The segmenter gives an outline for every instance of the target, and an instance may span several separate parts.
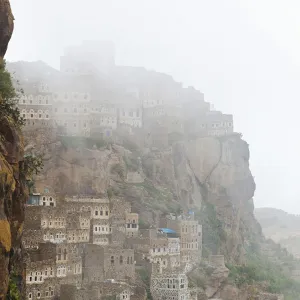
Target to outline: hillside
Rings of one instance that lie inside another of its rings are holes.
[[[203,289],[202,297],[218,296],[225,300],[243,299],[244,295],[257,295],[270,292],[291,295],[285,299],[296,299],[297,287],[288,277],[289,270],[293,269],[294,259],[277,245],[263,238],[260,226],[254,216],[253,195],[256,188],[249,167],[249,145],[238,135],[223,137],[210,137],[177,141],[165,150],[140,148],[137,144],[125,140],[117,145],[89,138],[59,137],[52,143],[45,156],[44,170],[35,180],[36,190],[50,189],[62,199],[67,196],[78,195],[109,195],[113,197],[124,198],[130,201],[134,211],[140,214],[140,226],[144,228],[157,226],[157,221],[162,214],[177,213],[183,210],[194,210],[197,218],[203,226],[203,262],[190,273],[191,282],[195,282],[198,289]],[[216,268],[211,277],[201,278],[207,271],[206,263],[211,255],[224,255],[227,269]]]
[[[284,211],[272,208],[256,208],[255,211],[255,215],[262,227],[264,235],[278,243],[288,250],[292,254],[296,257],[300,259],[300,216],[286,213]]]

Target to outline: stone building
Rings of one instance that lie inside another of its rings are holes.
[[[118,300],[130,300],[132,295],[133,295],[134,289],[126,283],[122,282],[107,281],[101,283],[95,282],[88,285],[84,288],[78,289],[74,286],[70,285],[61,285],[60,292],[60,300],[87,300],[94,299],[92,300],[100,299],[98,300],[111,298]]]
[[[32,284],[26,284],[26,299],[30,300],[41,299],[54,299],[58,297],[60,291],[60,287],[59,280],[56,278],[49,277],[41,284],[36,284],[38,283]]]
[[[96,137],[107,138],[111,138],[113,135],[113,131],[117,129],[118,121],[117,108],[113,103],[101,102],[97,102],[95,101],[90,103],[90,108],[91,136]]]
[[[84,258],[83,279],[85,283],[94,281],[97,282],[101,282],[107,279],[121,280],[130,281],[134,281],[135,275],[135,270],[134,251],[130,249],[117,248],[113,247],[105,247],[91,244],[87,244],[85,248]]]
[[[180,238],[180,247],[181,263],[192,263],[197,262],[200,260],[202,253],[202,227],[197,220],[194,219],[194,213],[189,213],[189,214],[178,216],[170,215],[164,216],[166,217],[161,218],[160,223],[161,227],[165,228],[169,228],[173,230],[177,233]]]
[[[111,224],[109,220],[97,219],[93,219],[91,223],[91,228],[90,232],[91,236],[91,243],[98,245],[109,245],[111,241],[112,229]]]
[[[234,132],[233,125],[233,116],[228,114],[223,114],[218,111],[211,111],[201,115],[200,115],[195,119],[191,119],[185,123],[185,127],[186,133],[192,136],[222,136],[231,134]]]
[[[124,103],[122,103],[118,104],[118,122],[119,124],[128,125],[132,127],[142,128],[143,124],[143,114],[141,106],[135,99],[125,95],[124,98]]]
[[[139,220],[139,216],[137,213],[133,213],[129,212],[131,213],[126,213],[126,235],[129,236],[137,236],[139,231],[139,224],[138,226]]]
[[[25,266],[26,278],[26,291],[25,291],[27,299],[45,299],[54,298],[54,296],[58,294],[58,285],[59,283],[56,277],[55,249],[53,244],[47,243],[45,244],[39,244],[38,249],[29,251],[29,256],[31,257],[27,261]]]
[[[190,86],[190,87],[182,89],[181,94],[181,98],[183,117],[185,121],[194,121],[198,119],[200,115],[201,116],[209,112],[210,110],[210,105],[209,103],[204,101],[204,94],[197,90],[193,87]]]
[[[65,206],[66,213],[67,212],[89,212],[90,218],[93,219],[99,219],[108,220],[110,217],[110,203],[109,199],[102,198],[82,197],[74,197],[70,198],[66,198],[63,205]]]
[[[60,59],[60,71],[66,73],[70,74],[79,75],[95,73],[106,73],[110,71],[115,65],[115,48],[113,42],[93,41],[85,41],[80,45],[73,46],[67,47],[64,51],[64,55]]]
[[[49,194],[49,193],[47,194],[40,194],[39,201],[39,205],[44,206],[50,206],[55,207],[56,205],[56,198],[54,194]]]
[[[39,82],[34,82],[28,83],[23,82],[22,87],[25,93],[20,96],[18,105],[20,112],[21,116],[26,120],[24,130],[34,130],[41,127],[45,128],[49,128],[53,127],[53,100],[52,95],[49,91],[47,84]]]
[[[179,269],[176,271],[169,271],[165,270],[163,271],[160,264],[154,264],[152,270],[150,288],[151,294],[154,300],[190,300],[190,293],[188,287],[188,279],[183,269]]]

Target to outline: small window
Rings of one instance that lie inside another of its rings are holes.
[[[32,299],[32,293],[29,293],[28,296],[29,299]]]
[[[43,117],[41,116],[43,115],[39,114],[39,118]]]
[[[33,118],[33,114],[31,114],[31,118]]]
[[[111,265],[114,265],[114,256],[111,256]]]

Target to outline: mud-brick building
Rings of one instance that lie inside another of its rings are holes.
[[[134,251],[131,249],[127,249],[111,247],[105,247],[91,244],[87,244],[85,248],[83,266],[83,279],[84,283],[94,282],[101,282],[107,279],[110,279],[133,282],[135,278],[135,270]]]
[[[151,277],[150,289],[153,300],[190,300],[190,293],[188,287],[188,279],[183,268],[176,270],[169,271],[163,270],[160,264],[153,264],[152,272]]]

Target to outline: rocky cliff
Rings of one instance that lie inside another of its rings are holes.
[[[197,217],[203,225],[203,251],[204,261],[207,261],[210,255],[224,255],[227,267],[217,268],[207,276],[208,280],[204,283],[202,296],[204,300],[213,297],[222,297],[222,299],[248,299],[246,295],[264,298],[260,296],[270,291],[281,293],[280,289],[273,289],[266,283],[269,279],[267,273],[263,275],[265,283],[261,285],[259,278],[248,278],[249,269],[234,266],[247,266],[250,251],[260,253],[261,258],[265,251],[273,256],[276,251],[284,256],[274,243],[268,244],[262,235],[261,228],[254,216],[253,196],[255,191],[255,184],[249,168],[249,145],[237,134],[224,137],[206,137],[175,142],[166,150],[140,148],[134,143],[125,141],[121,144],[106,143],[88,138],[60,137],[50,142],[48,138],[43,153],[45,161],[44,171],[35,179],[35,188],[39,190],[47,188],[61,196],[81,194],[90,195],[114,195],[128,199],[132,204],[134,210],[140,214],[140,226],[157,226],[160,215],[166,213],[178,213],[183,210],[194,210]],[[203,264],[191,272],[191,278],[205,273]],[[257,257],[255,268],[260,264]],[[281,275],[282,269],[276,269]]]
[[[25,179],[26,167],[23,160],[23,140],[20,128],[21,123],[21,119],[13,101],[16,95],[8,72],[6,72],[3,60],[10,39],[13,31],[13,17],[8,0],[0,0],[0,125],[0,227],[0,299],[5,299],[6,295],[8,299],[18,299],[22,289],[22,275],[23,270],[21,244],[21,239],[24,217],[24,204],[27,198],[26,196]]]
[[[249,168],[249,150],[247,144],[238,134],[222,138],[208,137],[187,141],[178,141],[165,151],[141,149],[131,144],[131,151],[124,145],[109,144],[98,147],[90,141],[90,145],[80,143],[70,148],[70,139],[63,138],[55,143],[51,144],[51,150],[45,153],[45,165],[43,174],[36,179],[36,188],[52,187],[57,194],[105,194],[111,189],[120,196],[124,195],[132,199],[133,204],[138,211],[140,205],[145,204],[148,209],[144,214],[156,215],[178,209],[193,209],[200,212],[205,205],[210,205],[215,209],[216,219],[220,221],[223,236],[223,240],[218,247],[208,246],[215,249],[214,254],[222,253],[226,255],[228,261],[242,262],[244,258],[243,248],[246,242],[247,231],[250,225],[260,233],[260,228],[255,221],[253,214],[253,203],[252,199],[255,189],[255,184]],[[151,220],[146,218],[146,222],[155,222],[155,217]],[[140,173],[140,177],[132,175]]]

